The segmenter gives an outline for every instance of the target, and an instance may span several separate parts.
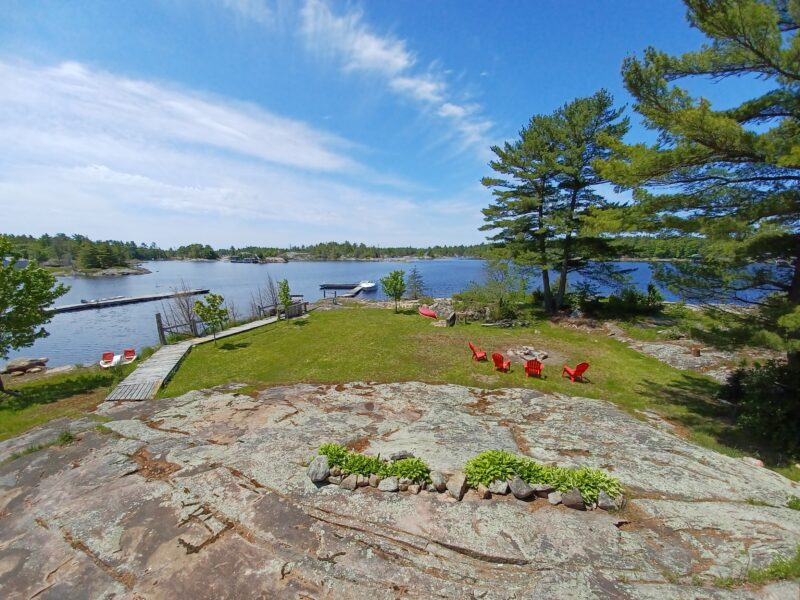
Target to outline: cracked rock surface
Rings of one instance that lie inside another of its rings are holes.
[[[798,582],[728,589],[713,587],[716,577],[735,577],[793,551],[800,540],[800,513],[784,507],[800,487],[773,472],[703,449],[636,419],[605,402],[517,389],[494,391],[413,383],[396,384],[298,385],[272,388],[252,396],[236,393],[235,386],[192,392],[175,399],[102,405],[97,413],[113,419],[105,424],[114,434],[85,430],[74,444],[36,452],[0,466],[0,596],[7,598],[427,598],[711,598],[718,599],[799,597]],[[470,458],[485,449],[504,449],[560,465],[587,465],[611,471],[627,487],[628,504],[621,513],[571,510],[542,498],[520,502],[510,494],[483,501],[471,490],[460,503],[445,492],[388,493],[366,486],[350,492],[333,485],[316,486],[306,474],[308,462],[323,442],[338,442],[382,457],[407,449],[444,474],[456,472]],[[747,504],[756,495],[773,506]]]

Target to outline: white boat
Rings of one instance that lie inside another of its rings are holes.
[[[363,280],[359,283],[359,288],[360,286],[362,290],[366,291],[374,289],[376,287],[376,283],[372,281],[367,280]]]

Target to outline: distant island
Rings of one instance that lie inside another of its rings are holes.
[[[329,242],[285,248],[265,246],[245,246],[213,249],[210,245],[197,243],[166,249],[151,244],[110,240],[92,240],[83,235],[58,233],[54,235],[31,236],[5,234],[24,259],[34,260],[59,275],[100,276],[115,276],[148,273],[139,263],[143,261],[172,260],[193,260],[226,261],[237,263],[283,263],[293,261],[370,261],[393,260],[426,260],[440,258],[488,259],[493,255],[490,244],[457,245],[437,245],[421,248],[409,246],[385,247],[347,242]],[[612,245],[619,250],[616,260],[675,260],[688,259],[701,253],[704,243],[704,239],[688,236],[620,236],[613,239]]]

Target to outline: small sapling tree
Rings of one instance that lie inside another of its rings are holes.
[[[224,303],[224,297],[217,294],[210,293],[205,296],[203,301],[199,300],[194,303],[194,310],[203,322],[211,329],[215,346],[216,344],[216,332],[223,328],[228,319],[228,310],[221,305]]]
[[[386,295],[395,300],[395,312],[398,313],[398,302],[402,297],[406,290],[405,273],[403,270],[395,270],[385,277],[380,279],[383,291]]]
[[[292,302],[290,290],[289,283],[287,279],[282,279],[279,283],[278,297],[281,304],[283,306],[285,317],[288,321],[289,316],[288,314],[288,310]]]
[[[57,282],[55,277],[34,262],[30,262],[25,268],[17,268],[16,264],[21,256],[12,249],[11,242],[0,235],[0,360],[6,360],[10,351],[30,346],[38,339],[49,335],[43,326],[49,322],[51,317],[50,306],[56,299],[67,292],[69,288]],[[0,378],[0,393],[9,393],[4,388]]]

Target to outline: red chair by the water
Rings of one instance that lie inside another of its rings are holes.
[[[511,361],[509,360],[504,360],[504,356],[498,353],[493,353],[492,358],[494,363],[495,369],[501,371],[506,372],[510,369]]]
[[[543,366],[541,362],[535,359],[527,360],[524,367],[526,378],[532,375],[541,378]]]
[[[112,352],[103,352],[100,360],[99,365],[104,368],[115,366],[119,363],[119,357]]]
[[[420,315],[434,319],[438,318],[437,317],[436,313],[432,310],[426,307],[419,307],[418,310]]]
[[[127,364],[134,361],[137,357],[135,349],[131,348],[126,348],[128,349],[124,349],[121,362],[123,364]]]
[[[583,374],[589,367],[589,364],[585,362],[578,364],[574,370],[565,365],[562,371],[562,378],[566,374],[570,379],[573,382],[577,380],[584,381]]]
[[[486,352],[476,348],[470,341],[469,346],[472,352],[474,360],[479,361],[487,360],[487,354]]]

